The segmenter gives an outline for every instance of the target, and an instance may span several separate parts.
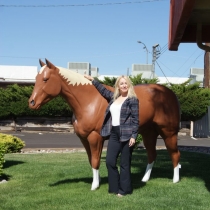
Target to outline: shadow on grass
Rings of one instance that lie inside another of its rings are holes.
[[[26,162],[20,161],[8,160],[6,161],[5,161],[3,165],[3,169],[4,169],[17,165],[25,163]],[[10,180],[12,176],[2,173],[0,176],[0,182],[1,180],[5,180],[9,181]]]
[[[182,178],[186,177],[191,178],[195,178],[203,180],[208,191],[210,191],[210,164],[209,166],[210,160],[210,155],[200,153],[180,151],[181,155],[180,162],[181,166],[180,173],[180,181],[182,181]],[[150,178],[150,179],[163,178],[169,179],[173,182],[173,167],[171,159],[167,151],[168,150],[158,150],[157,153],[157,158],[154,164]],[[138,187],[144,186],[143,185],[139,183],[143,177],[146,169],[147,163],[147,155],[145,150],[137,150],[139,151],[134,151],[132,161],[132,171],[133,169],[132,177],[132,181],[134,184],[135,188],[140,188]]]
[[[8,168],[12,166],[13,166],[25,163],[26,162],[21,161],[9,160],[5,161],[5,163],[3,165],[3,169]]]
[[[203,180],[208,191],[210,192],[210,165],[209,167],[210,161],[210,155],[205,154],[201,153],[193,152],[180,151],[181,155],[180,162],[181,166],[180,173],[180,182],[185,177],[191,178],[195,178]],[[172,162],[167,150],[157,150],[157,158],[155,162],[151,173],[150,180],[158,178],[169,179],[173,183],[173,167]],[[134,189],[137,189],[146,185],[147,184],[141,181],[145,173],[146,168],[147,164],[147,157],[146,150],[134,150],[132,158],[132,181]],[[105,158],[102,159],[105,161]]]
[[[26,162],[21,161],[7,160],[3,165],[3,169],[4,169],[17,165],[25,163]],[[5,180],[9,181],[10,180],[12,176],[8,175],[3,173],[3,174],[0,175],[0,180]]]
[[[12,176],[8,175],[3,173],[3,174],[0,175],[0,181],[4,180],[9,181],[10,180]]]
[[[48,185],[52,187],[64,184],[75,183],[81,182],[88,183],[92,183],[93,178],[92,180],[92,178],[79,178],[75,179],[67,179],[61,180],[55,183]],[[101,177],[100,185],[107,184],[108,182],[108,181],[107,177]]]
[[[185,178],[193,178],[203,180],[208,191],[210,192],[210,165],[209,167],[210,159],[210,155],[200,153],[192,152],[181,151],[181,157],[180,162],[181,166],[180,173],[180,183]],[[157,150],[157,158],[153,167],[151,175],[150,180],[159,178],[168,179],[173,183],[173,167],[172,162],[167,150]],[[147,163],[147,155],[145,150],[134,150],[132,158],[132,177],[133,189],[138,189],[143,187],[147,184],[141,181],[144,175],[146,169]],[[84,178],[79,178],[67,179],[61,180],[49,185],[50,186],[55,186],[64,184],[69,183],[77,183],[79,182],[92,183],[92,177],[82,177]],[[101,177],[100,185],[109,183],[107,177]],[[105,163],[105,156],[102,156],[101,161]]]

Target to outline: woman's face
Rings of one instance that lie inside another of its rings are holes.
[[[119,90],[121,95],[124,95],[128,93],[128,86],[127,81],[123,78],[122,77],[119,81],[119,86],[118,84]]]

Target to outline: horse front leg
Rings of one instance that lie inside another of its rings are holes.
[[[93,131],[86,137],[82,137],[81,132],[83,135],[84,131],[82,130],[81,130],[77,123],[77,122],[74,118],[73,124],[75,132],[78,136],[80,138],[81,142],[85,148],[85,149],[87,153],[89,162],[92,168],[93,176],[93,180],[91,188],[91,190],[96,190],[99,186],[100,178],[99,173],[100,159],[103,146],[103,142],[104,142],[102,138],[97,132]]]
[[[81,141],[86,150],[88,157],[89,162],[92,168],[93,176],[93,180],[91,188],[91,190],[94,190],[98,188],[99,186],[100,178],[99,174],[99,170],[95,168],[93,168],[92,163],[92,155],[90,147],[90,145],[87,139],[83,140],[85,139],[81,139]]]
[[[89,143],[90,147],[91,156],[90,157],[93,174],[93,180],[91,188],[91,190],[95,190],[99,187],[100,179],[99,171],[101,155],[103,147],[104,140],[103,139],[97,132],[93,131],[92,131],[87,138]]]

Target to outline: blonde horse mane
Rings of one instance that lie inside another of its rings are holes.
[[[66,78],[68,83],[70,86],[70,84],[74,86],[75,85],[85,85],[89,84],[92,85],[91,81],[90,81],[87,79],[81,74],[68,69],[64,69],[66,68],[55,66],[59,69],[59,73],[65,80]],[[41,74],[44,69],[45,69],[46,65],[45,65],[40,69],[39,74]]]

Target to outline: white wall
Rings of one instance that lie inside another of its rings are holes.
[[[35,78],[38,72],[38,70],[36,66],[14,66],[4,65],[0,65],[0,80],[10,81],[17,80],[35,80]]]

